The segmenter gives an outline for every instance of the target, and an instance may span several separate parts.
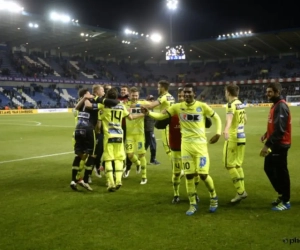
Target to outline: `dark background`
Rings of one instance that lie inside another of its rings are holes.
[[[173,41],[184,41],[202,39],[216,37],[220,34],[225,34],[234,32],[251,30],[256,33],[261,32],[300,27],[300,21],[298,4],[293,0],[258,1],[228,0],[179,0],[179,6],[173,15]],[[44,15],[48,15],[51,10],[68,13],[72,18],[79,19],[80,23],[118,31],[122,31],[128,28],[140,33],[145,33],[160,32],[164,37],[169,38],[170,30],[170,11],[166,6],[166,0],[59,0],[24,0],[18,2],[29,12]]]

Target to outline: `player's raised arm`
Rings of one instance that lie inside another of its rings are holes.
[[[121,102],[119,100],[115,99],[110,99],[102,97],[98,97],[94,100],[98,103],[104,104],[105,106],[112,107],[117,105]]]
[[[151,102],[148,102],[142,105],[144,106],[142,107],[146,107],[148,109],[154,109],[154,108],[159,106],[161,103],[157,100],[154,101],[150,103]]]
[[[86,99],[88,100],[85,100],[84,104],[86,108],[94,110],[98,110],[105,107],[104,106],[104,105],[100,103],[93,103],[89,100],[91,99]]]

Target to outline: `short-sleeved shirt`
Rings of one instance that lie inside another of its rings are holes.
[[[244,128],[245,126],[245,118],[244,120],[245,114],[245,106],[240,100],[236,99],[230,103],[227,103],[226,108],[226,114],[232,114],[233,116],[232,122],[230,127],[229,130],[229,141],[238,142],[246,142],[246,137]]]
[[[182,137],[182,143],[190,143],[205,144],[207,143],[205,123],[205,116],[210,117],[214,116],[215,112],[207,104],[197,101],[192,102],[194,103],[189,104],[185,102],[175,104],[166,110],[168,114],[164,115],[151,112],[150,116],[154,118],[162,118],[160,119],[166,118],[170,115],[171,116],[178,115],[180,123],[180,129]],[[217,124],[218,130],[221,126],[221,124]]]
[[[144,117],[143,117],[132,120],[127,120],[126,123],[126,136],[135,135],[139,135],[144,134]],[[126,106],[129,110],[132,115],[132,116],[143,113],[141,112],[141,107],[129,108],[134,104],[146,105],[150,102],[139,100],[137,102],[133,103],[132,101],[128,101],[126,104]]]
[[[175,100],[173,96],[169,93],[165,93],[167,94],[164,94],[158,97],[157,101],[160,103],[160,111],[167,110],[168,108],[174,104],[175,104]]]
[[[98,104],[98,108],[102,110],[102,116],[101,114],[100,119],[102,122],[103,129],[104,133],[105,138],[123,138],[122,122],[122,118],[127,116],[130,114],[129,113],[126,108],[122,103],[119,104],[113,107],[105,107],[101,104]]]

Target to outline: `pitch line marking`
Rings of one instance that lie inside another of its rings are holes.
[[[65,155],[69,154],[74,153],[74,151],[70,151],[70,152],[59,153],[55,154],[44,155],[31,157],[25,158],[15,159],[13,160],[1,161],[0,164],[8,163],[17,162],[29,160],[33,159],[37,159],[51,157]]]

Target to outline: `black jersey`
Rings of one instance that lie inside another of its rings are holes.
[[[98,119],[98,109],[90,109],[85,107],[85,105],[83,105],[78,111],[78,123],[76,124],[86,125],[90,126],[94,128],[96,127]],[[92,103],[96,103],[97,102],[93,99],[88,100]]]

